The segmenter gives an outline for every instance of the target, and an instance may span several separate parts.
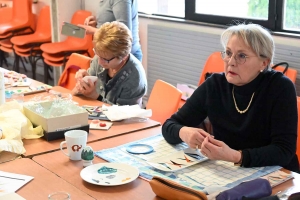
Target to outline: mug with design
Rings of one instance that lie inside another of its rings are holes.
[[[83,149],[86,145],[87,141],[87,132],[83,130],[69,130],[71,131],[66,131],[64,135],[65,135],[65,141],[61,142],[60,144],[60,148],[63,153],[71,159],[69,160],[81,160],[81,153]],[[64,144],[66,144],[68,152],[67,154],[63,149]]]

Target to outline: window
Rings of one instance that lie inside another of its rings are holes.
[[[141,12],[149,14],[159,15],[168,16],[179,17],[183,18],[185,17],[185,13],[184,9],[185,5],[185,0],[139,0],[138,4],[139,10],[139,12]]]
[[[248,23],[257,23],[273,31],[295,33],[300,34],[300,0],[222,0],[139,0],[139,11],[150,14],[182,18],[189,20],[222,25],[229,25],[243,22]]]
[[[283,29],[286,30],[295,31],[299,31],[300,33],[300,1],[298,0],[286,0],[284,5],[284,9],[283,14],[284,12],[283,23]]]

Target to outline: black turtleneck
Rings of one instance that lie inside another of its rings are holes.
[[[255,79],[251,82],[243,86],[235,86],[227,82],[224,73],[220,74],[214,74],[198,87],[190,98],[186,102],[182,108],[163,124],[162,131],[163,135],[167,142],[174,144],[182,142],[179,136],[179,131],[183,126],[196,127],[207,117],[208,117],[213,127],[213,133],[215,138],[224,142],[230,147],[236,150],[242,150],[243,154],[242,166],[247,167],[256,167],[278,165],[293,171],[299,172],[299,163],[296,155],[297,127],[297,102],[294,84],[285,76],[282,73],[273,71],[264,71]],[[252,94],[255,92],[252,102],[247,112],[243,114],[238,113],[235,107],[232,94],[232,87],[234,87],[234,94],[239,110],[245,110],[249,104]]]

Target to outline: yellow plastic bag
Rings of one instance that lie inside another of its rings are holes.
[[[32,124],[24,114],[22,105],[15,101],[11,101],[4,104],[0,106],[0,127],[2,130],[2,138],[0,138],[0,151],[8,151],[16,153],[21,154],[25,153],[25,151],[22,140],[23,138],[28,139],[39,138],[43,136],[43,130],[41,126],[34,128]]]

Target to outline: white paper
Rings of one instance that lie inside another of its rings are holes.
[[[134,118],[148,118],[152,116],[152,110],[150,109],[144,110],[146,109],[141,109],[139,105],[134,105],[128,106],[130,105],[121,106],[115,105],[111,106],[107,106],[103,105],[102,108],[102,112],[106,115],[108,119],[112,121],[116,121],[125,119]]]
[[[26,199],[15,193],[10,193],[6,194],[2,196],[0,196],[0,200],[26,200]]]
[[[35,177],[24,175],[19,174],[4,172],[5,171],[0,171],[0,197],[6,195],[7,195],[10,193],[15,192],[24,185],[33,179]]]

